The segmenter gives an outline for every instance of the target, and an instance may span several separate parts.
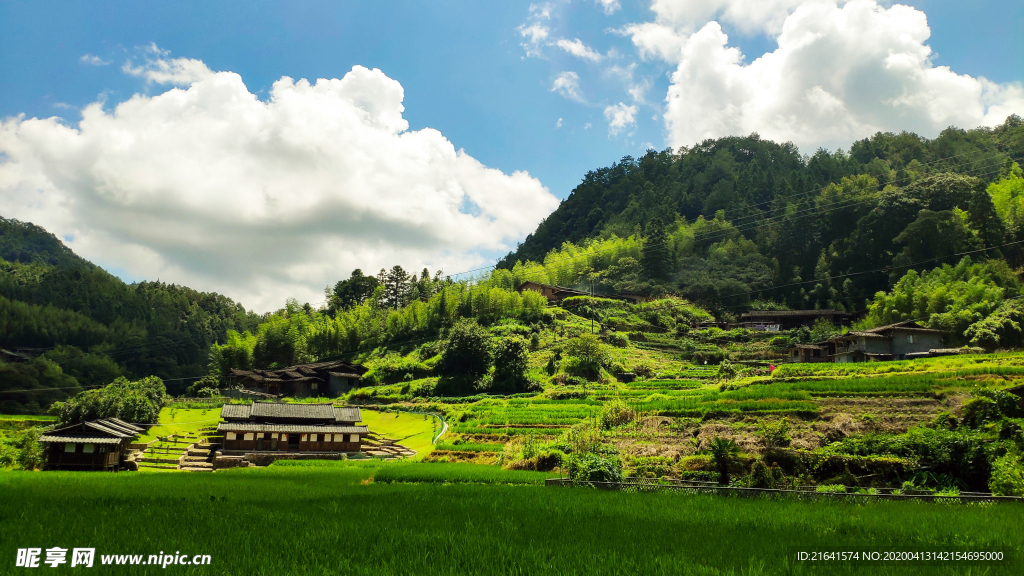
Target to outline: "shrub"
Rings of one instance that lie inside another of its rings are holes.
[[[569,477],[576,482],[622,482],[623,474],[621,460],[616,456],[604,456],[591,453],[581,455],[573,454],[568,457],[567,470]]]
[[[610,429],[621,425],[633,420],[636,416],[636,412],[622,400],[616,400],[605,405],[601,417],[601,421],[603,429]]]
[[[585,333],[571,339],[565,344],[564,351],[566,356],[578,358],[581,366],[585,366],[588,370],[596,368],[595,375],[603,365],[607,363],[607,354],[601,344],[599,339],[594,335]]]
[[[50,414],[57,416],[62,424],[71,424],[100,419],[115,417],[129,422],[156,423],[160,409],[166,396],[166,390],[161,379],[152,376],[136,381],[129,381],[121,376],[104,388],[82,392],[64,402],[55,402],[50,408]]]
[[[649,363],[645,362],[639,362],[633,369],[633,373],[642,378],[651,378],[654,374],[654,370]]]
[[[691,358],[693,363],[699,365],[709,364],[716,365],[720,363],[727,358],[727,352],[717,347],[712,349],[699,349],[693,352]]]
[[[591,381],[595,381],[599,378],[601,366],[589,359],[572,356],[568,356],[563,361],[563,368],[567,374]]]
[[[837,494],[846,493],[847,491],[845,486],[841,484],[833,484],[831,485],[820,485],[816,487],[815,491],[818,493],[830,493]]]
[[[460,319],[450,330],[439,362],[437,367],[440,373],[448,378],[470,383],[474,382],[486,373],[491,365],[492,355],[490,336],[488,332],[471,319]],[[452,388],[464,388],[467,386],[448,386]]]
[[[605,338],[606,342],[611,345],[616,347],[625,348],[629,346],[629,339],[626,334],[618,333],[609,333]]]
[[[510,336],[500,339],[494,349],[494,362],[495,368],[493,377],[495,386],[502,389],[515,391],[525,389],[527,384],[526,371],[529,358],[526,340],[519,336]]]
[[[14,456],[14,461],[22,470],[34,470],[43,466],[44,462],[44,455],[39,441],[42,431],[42,427],[31,427],[22,431],[14,438],[13,445],[17,452]]]
[[[762,440],[766,447],[770,448],[787,446],[791,443],[791,438],[789,434],[789,421],[783,418],[773,422],[765,420],[758,421],[758,429],[756,433]]]
[[[1024,465],[1019,454],[1008,454],[995,460],[992,465],[992,471],[989,488],[994,495],[1015,496],[1024,496]]]

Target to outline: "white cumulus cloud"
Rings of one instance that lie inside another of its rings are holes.
[[[577,38],[571,41],[565,38],[557,40],[556,45],[563,50],[576,57],[594,62],[598,62],[602,60],[603,56],[593,49],[585,45],[581,40]]]
[[[567,71],[559,74],[554,81],[552,86],[551,91],[556,92],[568,99],[583,102],[584,100],[582,93],[579,87],[579,77],[577,73],[571,71]]]
[[[637,111],[637,107],[633,105],[627,105],[620,101],[618,104],[604,108],[604,115],[609,124],[609,134],[613,136],[617,135],[629,127],[635,125],[635,115]]]
[[[787,17],[801,5],[827,0],[653,0],[651,7],[659,24],[690,32],[700,28],[710,20],[715,20],[735,26],[739,30],[746,33],[763,32],[774,34],[780,32]]]
[[[669,144],[676,147],[690,145],[703,139],[756,132],[777,141],[792,141],[803,148],[848,146],[852,140],[868,136],[877,131],[909,130],[931,137],[950,125],[969,127],[1001,123],[1009,113],[1024,113],[1024,88],[1019,84],[998,84],[934,65],[927,41],[931,33],[924,12],[898,4],[887,8],[872,0],[853,0],[842,5],[829,1],[787,2],[768,2],[780,19],[776,49],[747,63],[739,49],[731,45],[718,22],[708,22],[691,34],[684,31],[684,23],[700,21],[713,6],[717,15],[735,14],[758,3],[738,1],[705,3],[657,0],[654,4],[659,20],[627,28],[643,56],[660,58],[676,65],[666,97],[665,121],[669,132]],[[759,12],[748,20],[767,30],[775,29],[777,18]]]
[[[109,65],[111,62],[103,59],[97,55],[86,54],[80,57],[80,62],[90,65],[97,66],[102,66]]]
[[[225,293],[260,311],[278,308],[289,295],[313,302],[321,300],[323,287],[345,277],[357,266],[372,274],[378,267],[399,264],[413,270],[428,266],[454,272],[486,262],[482,254],[507,250],[559,204],[537,179],[522,171],[509,174],[486,167],[430,128],[410,132],[403,116],[404,87],[380,71],[356,66],[341,79],[297,80],[285,77],[275,82],[266,102],[258,99],[234,72],[212,72],[198,60],[164,59],[165,53],[152,53],[139,74],[153,82],[190,85],[152,96],[136,95],[108,111],[98,102],[85,107],[77,127],[56,118],[8,118],[0,122],[0,202],[5,216],[34,222],[69,240],[70,247],[83,256],[134,278],[158,279]]]
[[[601,6],[603,10],[606,15],[610,15],[617,11],[621,7],[619,0],[595,0],[596,3]]]
[[[144,78],[150,83],[185,86],[208,78],[214,74],[201,60],[182,58],[167,59],[168,51],[161,49],[152,43],[145,51],[143,64],[135,66],[131,60],[127,61],[122,67],[122,71],[128,74]]]

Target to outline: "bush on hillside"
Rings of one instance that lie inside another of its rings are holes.
[[[460,319],[450,330],[437,368],[441,375],[452,377],[468,377],[472,379],[478,378],[487,372],[492,362],[493,353],[491,348],[490,335],[487,330],[478,325],[475,320],[467,319]]]
[[[608,357],[599,339],[594,334],[583,334],[569,340],[564,347],[565,358],[563,362],[563,368],[568,374],[596,381],[600,375],[601,368],[607,361]]]
[[[509,336],[499,340],[494,348],[494,369],[493,381],[495,387],[504,390],[518,391],[526,388],[528,383],[526,372],[529,358],[527,341],[522,336]]]
[[[623,478],[623,470],[621,461],[617,455],[601,455],[590,453],[580,455],[573,452],[567,459],[566,466],[569,477],[576,482],[621,482]]]
[[[992,465],[992,472],[989,484],[990,491],[995,495],[1012,496],[1024,496],[1024,465],[1019,454],[1012,453],[995,460]]]
[[[147,423],[156,423],[161,408],[166,397],[166,390],[161,379],[152,376],[131,382],[122,376],[104,388],[82,392],[64,402],[55,402],[50,408],[50,414],[57,416],[61,424],[73,424],[92,420],[115,417],[128,422]]]

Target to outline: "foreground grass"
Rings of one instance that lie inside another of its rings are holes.
[[[457,483],[434,484],[424,480],[424,471],[433,466],[447,481],[477,473],[464,466],[414,464],[348,464],[325,466],[285,466],[202,475],[0,472],[0,573],[22,573],[13,563],[17,547],[96,547],[99,554],[155,554],[164,551],[212,555],[210,567],[173,566],[159,572],[186,574],[503,574],[820,574],[1020,574],[1021,563],[1015,560],[999,566],[848,566],[810,567],[789,563],[789,546],[938,546],[1001,548],[1019,557],[1024,551],[1019,505],[951,506],[905,502],[848,503],[750,500],[662,493],[634,494],[525,485]],[[101,567],[94,573],[143,574],[146,567]],[[370,477],[392,474],[391,482],[370,481]],[[419,476],[416,483],[402,483],[401,476]],[[65,566],[46,573],[71,571]]]

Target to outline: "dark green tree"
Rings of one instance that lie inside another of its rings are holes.
[[[362,303],[371,296],[378,285],[378,280],[372,276],[365,276],[360,269],[355,269],[351,274],[349,279],[337,282],[333,289],[325,289],[328,302],[328,313],[333,315],[339,310],[347,310]]]
[[[526,373],[529,357],[528,343],[524,337],[514,335],[501,338],[494,347],[494,368],[493,382],[495,388],[513,391],[521,391],[526,389],[527,381]]]
[[[439,373],[450,378],[468,380],[471,384],[488,372],[492,362],[492,351],[490,334],[474,320],[464,318],[458,320],[448,332],[441,358],[437,366]]]
[[[647,234],[644,240],[641,257],[643,274],[647,279],[661,281],[667,280],[673,269],[673,264],[667,235],[663,221],[660,217],[655,217],[648,223]]]

